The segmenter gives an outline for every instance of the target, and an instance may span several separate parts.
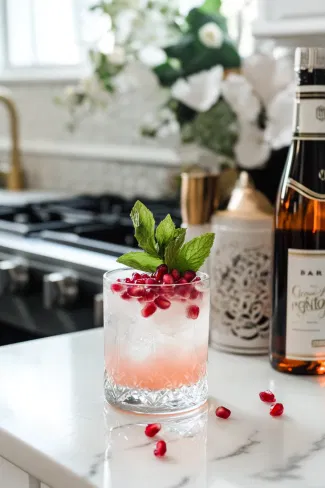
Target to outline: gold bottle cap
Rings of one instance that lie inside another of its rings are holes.
[[[218,216],[227,217],[225,216],[252,220],[259,219],[272,218],[274,213],[273,207],[269,200],[259,191],[255,187],[248,173],[246,172],[241,172],[235,188],[232,193],[226,210],[217,214]]]
[[[207,223],[210,221],[212,215],[218,207],[219,203],[219,191],[218,187],[219,173],[210,173],[202,169],[197,168],[193,171],[189,171],[181,173],[181,210],[183,223],[186,225],[199,225]]]

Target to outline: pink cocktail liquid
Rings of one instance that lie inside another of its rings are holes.
[[[119,352],[106,359],[106,368],[107,372],[112,378],[117,385],[133,388],[145,388],[154,390],[178,388],[182,386],[189,386],[195,384],[206,374],[207,348],[203,346],[197,349],[194,353],[184,352],[183,354],[178,350],[164,350],[163,354],[159,354],[149,357],[143,361],[139,361],[131,359]]]

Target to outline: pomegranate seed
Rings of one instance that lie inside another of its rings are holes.
[[[175,282],[176,282],[181,278],[181,274],[180,273],[177,269],[173,269],[171,272],[172,277],[173,277]]]
[[[166,297],[170,298],[174,297],[175,293],[175,288],[172,286],[164,286],[160,288],[160,294]]]
[[[144,288],[140,286],[135,286],[137,285],[130,287],[129,286],[128,294],[132,297],[140,297],[144,295]]]
[[[157,281],[153,278],[147,278],[145,281],[146,284],[157,284]]]
[[[152,290],[148,289],[144,291],[144,296],[138,299],[139,302],[143,301],[144,302],[152,302],[156,298],[156,294]]]
[[[259,393],[259,398],[260,396],[261,401],[268,403],[274,403],[276,400],[274,393],[269,390],[267,390]]]
[[[154,437],[161,429],[161,424],[159,423],[154,423],[152,424],[148,424],[145,429],[145,435],[149,437]]]
[[[283,404],[279,403],[276,403],[270,407],[270,415],[274,417],[277,417],[282,415],[284,411],[284,407]]]
[[[186,279],[185,278],[181,278],[178,280],[178,284],[187,284],[188,283]]]
[[[168,273],[168,269],[167,265],[163,264],[159,266],[158,266],[155,273],[154,278],[155,276],[156,280],[160,281],[162,280],[164,275]]]
[[[196,275],[197,274],[193,271],[189,270],[185,272],[183,276],[186,281],[189,282],[193,281],[195,279]]]
[[[149,274],[145,273],[143,273],[140,275],[142,279],[146,279],[150,278]]]
[[[195,277],[197,278],[194,278],[193,282],[197,282],[201,281],[201,278],[199,277]]]
[[[202,299],[203,295],[203,293],[199,291],[195,288],[193,288],[190,295],[190,299],[194,300],[198,299]]]
[[[174,284],[174,280],[173,276],[169,274],[165,274],[163,277],[163,283],[169,285]]]
[[[125,283],[132,283],[131,279],[130,278],[126,278],[125,281]]]
[[[135,280],[135,281],[141,278],[141,274],[136,272],[137,273],[133,273],[132,276],[133,280]]]
[[[149,317],[155,313],[157,309],[157,307],[154,302],[148,302],[141,311],[141,313],[144,318],[148,318]]]
[[[131,298],[131,297],[126,290],[121,296],[122,299],[125,300],[130,300]]]
[[[157,457],[163,457],[166,453],[167,449],[166,442],[162,440],[161,440],[156,443],[156,447],[154,451],[154,455]]]
[[[113,283],[111,286],[111,288],[112,292],[117,293],[119,293],[123,291],[124,290],[124,286],[121,284],[117,283]]]
[[[187,306],[186,313],[187,317],[194,320],[198,318],[200,312],[200,308],[196,305],[192,305],[188,307]]]
[[[215,412],[216,416],[223,419],[228,419],[230,417],[231,413],[231,412],[228,408],[221,406],[217,408]]]
[[[164,310],[169,308],[171,306],[171,302],[169,300],[162,296],[160,296],[156,298],[154,302],[159,308]]]

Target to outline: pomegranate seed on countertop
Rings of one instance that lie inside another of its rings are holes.
[[[270,407],[270,415],[274,417],[277,417],[282,415],[284,411],[284,407],[283,404],[279,403],[276,403]]]
[[[154,423],[152,424],[148,424],[145,429],[145,435],[148,437],[154,437],[161,429],[161,424],[159,423]]]
[[[216,416],[223,419],[228,419],[230,417],[231,413],[231,411],[227,408],[223,406],[221,406],[217,408],[215,412]]]
[[[163,457],[166,453],[167,449],[166,442],[162,440],[161,440],[156,443],[156,447],[154,451],[154,455],[157,457]]]
[[[267,390],[259,393],[259,398],[260,396],[261,401],[268,403],[274,403],[276,400],[274,393],[269,390]]]

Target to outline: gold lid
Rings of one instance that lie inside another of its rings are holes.
[[[271,218],[274,213],[273,207],[269,200],[259,191],[255,187],[248,173],[246,172],[241,172],[238,179],[236,186],[231,195],[231,197],[226,210],[218,214],[218,216],[230,216],[239,218],[252,220],[254,219]]]
[[[197,168],[194,170],[181,173],[181,210],[183,223],[187,225],[201,225],[209,222],[212,215],[218,207],[219,201],[219,192],[218,187],[219,173],[210,173],[202,169]]]

